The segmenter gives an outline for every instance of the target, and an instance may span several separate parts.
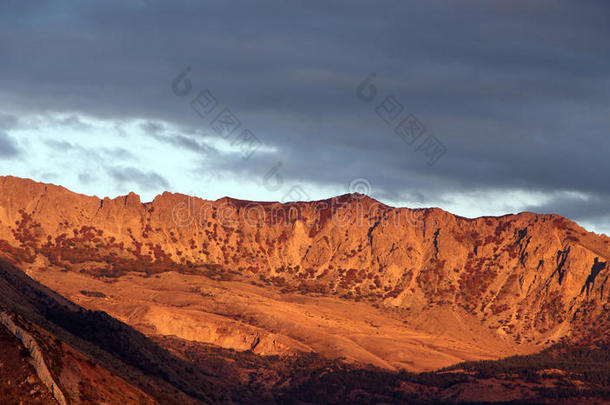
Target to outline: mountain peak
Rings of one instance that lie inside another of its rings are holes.
[[[585,231],[561,216],[524,213],[499,217],[463,218],[437,208],[416,209],[392,208],[362,194],[352,193],[318,201],[290,203],[246,201],[227,197],[212,201],[166,192],[144,205],[137,194],[102,200],[69,192],[63,188],[15,178],[4,178],[0,184],[0,256],[20,266],[30,275],[65,288],[80,287],[66,292],[80,297],[92,282],[101,290],[108,281],[130,286],[103,292],[103,296],[117,295],[111,300],[96,300],[96,292],[85,297],[111,313],[118,310],[107,302],[129,301],[136,287],[133,280],[148,286],[167,280],[200,277],[215,282],[230,281],[246,286],[242,296],[249,297],[253,288],[264,288],[266,294],[277,294],[280,301],[294,303],[318,298],[337,305],[361,304],[388,310],[403,318],[398,329],[377,339],[375,333],[367,335],[375,344],[354,347],[352,339],[317,341],[318,330],[334,335],[326,317],[319,319],[309,334],[299,335],[296,328],[274,318],[281,313],[263,305],[249,326],[223,320],[216,331],[202,334],[203,326],[187,326],[200,321],[188,312],[201,306],[180,301],[184,291],[195,291],[196,300],[207,299],[212,308],[224,308],[225,301],[214,302],[213,294],[192,285],[149,295],[173,302],[167,307],[181,316],[174,319],[161,309],[144,308],[137,315],[130,306],[114,314],[121,319],[136,319],[150,330],[161,331],[187,340],[202,339],[241,350],[258,350],[275,355],[314,348],[322,354],[347,357],[386,368],[412,363],[400,356],[406,348],[398,341],[390,351],[383,348],[406,325],[416,325],[431,334],[449,333],[457,342],[467,336],[460,359],[483,358],[489,344],[504,348],[501,353],[516,354],[544,348],[555,342],[593,330],[602,333],[610,330],[610,319],[604,318],[604,303],[610,299],[609,276],[610,240]],[[433,354],[435,366],[451,365],[457,352],[453,349],[445,354]],[[222,332],[226,326],[240,331],[238,337],[228,340]],[[417,369],[430,369],[426,359],[419,359]],[[220,322],[216,312],[209,322]],[[177,292],[176,303],[167,297]],[[251,309],[248,297],[242,304]]]

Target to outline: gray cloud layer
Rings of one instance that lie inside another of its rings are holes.
[[[285,179],[322,185],[344,183],[356,177],[368,178],[379,196],[397,200],[414,196],[423,202],[436,202],[453,193],[516,189],[550,193],[552,201],[522,208],[563,214],[577,220],[610,223],[610,185],[608,181],[610,140],[610,5],[603,1],[431,1],[421,2],[292,2],[242,1],[230,6],[223,2],[103,2],[96,4],[73,2],[3,2],[0,6],[1,102],[27,112],[71,111],[111,119],[144,118],[150,122],[143,129],[172,146],[205,154],[203,160],[220,172],[259,177],[281,159]],[[188,107],[188,100],[207,87],[222,105],[228,106],[264,144],[279,151],[279,160],[258,152],[246,161],[220,153],[207,145],[209,125]],[[424,155],[402,141],[375,113],[376,105],[391,94],[447,147],[447,152],[432,168]],[[107,171],[118,181],[136,181],[146,187],[169,186],[169,181],[154,173],[154,168],[133,167],[120,171],[110,162]],[[356,86],[373,71],[378,95],[372,103],[364,103],[356,98]],[[170,83],[188,65],[193,92],[182,99],[172,93]],[[13,139],[0,131],[0,156],[14,156],[18,149]],[[168,122],[185,129],[181,134],[167,133],[159,122]],[[567,191],[588,195],[588,203],[565,196]]]

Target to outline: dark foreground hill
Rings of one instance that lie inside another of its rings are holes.
[[[0,308],[10,319],[34,338],[42,350],[45,361],[59,388],[65,395],[69,403],[90,402],[95,403],[93,395],[100,401],[136,403],[142,401],[152,403],[154,399],[169,403],[224,403],[229,397],[214,378],[193,367],[190,363],[171,354],[139,332],[102,312],[87,310],[69,301],[31,279],[14,265],[0,260]]]

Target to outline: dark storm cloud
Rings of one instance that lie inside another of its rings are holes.
[[[2,113],[0,113],[0,129],[5,130],[10,129],[16,127],[18,123],[18,119],[16,116]]]
[[[15,139],[8,135],[5,131],[10,129],[16,126],[18,122],[17,117],[11,115],[0,113],[0,159],[10,159],[15,157],[20,154],[20,150]]]
[[[16,157],[20,152],[15,140],[4,132],[0,131],[0,159],[4,159]]]
[[[161,188],[166,190],[170,187],[169,183],[165,178],[154,172],[145,172],[133,167],[116,167],[108,169],[108,173],[118,184],[137,184],[145,190],[153,190]]]
[[[77,112],[110,119],[142,118],[148,121],[142,128],[159,141],[201,154],[206,166],[241,177],[259,179],[278,162],[282,162],[282,174],[287,181],[342,185],[359,176],[369,179],[377,196],[397,201],[403,197],[432,202],[451,192],[519,189],[552,193],[579,192],[590,197],[598,219],[607,213],[604,207],[610,193],[608,152],[610,148],[610,5],[602,1],[512,1],[497,2],[477,1],[375,2],[241,2],[229,6],[223,2],[192,3],[151,1],[86,3],[70,2],[3,2],[0,6],[0,49],[4,58],[0,70],[1,101],[25,112]],[[277,149],[277,155],[259,152],[246,161],[237,154],[207,153],[208,143],[199,135],[211,137],[210,125],[190,108],[189,102],[201,89],[209,89],[223,106],[228,106],[265,145]],[[430,168],[424,155],[402,141],[375,113],[376,105],[391,94],[448,148],[445,156]],[[167,181],[145,168],[132,167],[124,175],[109,168],[119,182],[133,175],[142,184],[168,185]],[[586,207],[557,198],[538,208],[584,219]],[[376,73],[377,98],[369,104],[356,99],[356,87],[371,71]],[[192,93],[182,98],[171,93],[171,81],[189,65]],[[162,120],[185,130],[175,135],[163,127]]]
[[[606,217],[610,218],[609,206],[610,202],[610,195],[580,195],[560,194],[555,196],[548,202],[544,204],[528,206],[527,209],[534,211],[545,213],[554,213],[561,212],[565,215],[577,220],[588,221],[592,221],[597,218]]]
[[[52,139],[48,139],[43,142],[46,146],[55,152],[68,153],[72,152],[78,154],[82,157],[86,157],[89,161],[94,161],[98,163],[102,163],[110,161],[116,162],[118,160],[125,162],[137,160],[135,155],[131,152],[121,147],[117,147],[89,148],[65,141]]]
[[[169,133],[149,132],[149,136],[150,136],[158,141],[197,153],[206,156],[217,153],[217,151],[212,147],[202,142],[195,140],[192,136],[175,133]]]

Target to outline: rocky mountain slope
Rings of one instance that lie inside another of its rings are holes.
[[[224,388],[215,378],[194,367],[191,363],[175,356],[130,327],[112,318],[105,313],[87,310],[69,301],[33,280],[15,266],[0,259],[0,328],[5,335],[11,335],[19,340],[22,347],[22,358],[27,358],[35,370],[29,384],[40,382],[41,402],[50,395],[59,404],[102,403],[151,404],[162,403],[226,403],[229,397]],[[1,396],[2,403],[11,403]]]
[[[53,404],[59,396],[67,404],[171,404],[236,403],[259,404],[326,403],[331,404],[358,403],[417,404],[444,403],[448,404],[515,401],[522,403],[605,404],[609,397],[610,366],[607,340],[589,346],[560,345],[531,356],[512,357],[501,361],[472,362],[429,373],[394,372],[370,366],[354,365],[340,359],[329,360],[315,353],[297,353],[287,356],[266,356],[247,351],[237,351],[170,336],[156,336],[153,342],[103,313],[88,311],[48,290],[8,263],[0,261],[0,306],[3,324],[0,328],[0,339],[3,349],[0,355],[0,401],[4,404]],[[41,368],[49,375],[42,379],[54,381],[49,390],[40,377]]]
[[[30,404],[52,405],[57,403],[38,376],[35,369],[28,360],[28,352],[22,345],[19,340],[4,327],[0,325],[0,346],[2,350],[0,353],[0,396],[4,403],[19,403],[19,401]]]
[[[0,178],[0,257],[59,295],[53,299],[67,306],[104,312],[137,330],[126,331],[127,341],[141,342],[145,349],[139,361],[151,358],[158,364],[158,355],[145,339],[151,339],[180,358],[196,361],[212,379],[203,385],[236,380],[246,399],[273,392],[285,395],[324,380],[327,369],[352,381],[366,367],[389,370],[430,371],[465,361],[497,359],[517,354],[536,353],[560,341],[585,347],[603,340],[609,331],[608,289],[610,238],[585,231],[575,223],[556,215],[523,214],[471,219],[459,217],[435,208],[414,210],[389,207],[358,193],[321,201],[284,204],[249,202],[227,198],[209,201],[167,192],[144,204],[136,194],[110,199],[79,195],[64,188],[9,176]],[[162,372],[164,383],[195,400],[210,393],[190,390],[177,364]],[[421,377],[396,378],[382,373],[373,375],[395,381],[401,396]],[[50,321],[43,302],[36,304],[35,293],[27,301],[28,312]],[[77,322],[90,323],[103,330],[110,320],[94,312]],[[473,392],[449,394],[434,387],[435,394],[464,398]],[[142,398],[159,396],[137,385]],[[302,379],[317,370],[321,381]],[[101,334],[90,345],[107,345]],[[9,299],[19,281],[2,293]],[[434,379],[442,389],[446,377],[435,375]],[[6,279],[14,280],[18,272],[10,271]],[[463,375],[455,382],[475,380]],[[143,363],[127,365],[142,370]],[[63,315],[50,323],[65,322]],[[339,358],[352,365],[334,363]],[[13,295],[13,304],[24,299]],[[372,391],[389,388],[382,384]]]

